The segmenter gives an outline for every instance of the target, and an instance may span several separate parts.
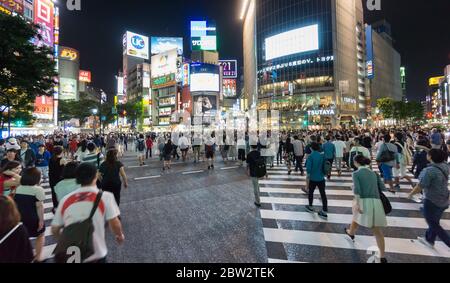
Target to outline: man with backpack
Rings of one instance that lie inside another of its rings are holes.
[[[381,145],[377,155],[376,160],[380,167],[385,183],[389,185],[389,192],[396,193],[394,188],[393,177],[393,168],[395,167],[400,170],[400,166],[397,147],[395,144],[390,143],[391,137],[388,133],[384,137],[384,143]]]
[[[247,174],[251,177],[253,185],[255,198],[255,205],[259,208],[261,207],[259,181],[259,179],[265,177],[267,173],[266,164],[264,157],[262,157],[259,151],[257,151],[258,146],[256,144],[251,146],[251,152],[247,156]]]
[[[351,168],[355,171],[357,171],[357,169],[354,163],[355,156],[362,155],[367,158],[371,159],[371,155],[369,151],[366,147],[361,146],[362,141],[361,138],[355,138],[353,144],[354,142],[354,145],[350,151],[349,156],[349,163]]]
[[[316,188],[319,188],[323,206],[322,210],[318,214],[318,216],[326,220],[328,219],[328,206],[327,197],[325,191],[326,184],[325,177],[331,169],[331,166],[327,160],[326,161],[324,154],[319,153],[320,146],[317,142],[313,142],[311,145],[312,152],[309,156],[306,163],[307,173],[309,177],[308,198],[309,204],[306,208],[306,212],[315,213],[313,206],[314,196],[314,192]]]
[[[143,134],[140,134],[139,137],[136,142],[136,148],[139,165],[140,166],[146,165],[144,160],[145,156],[146,146]]]
[[[107,223],[119,244],[124,243],[124,236],[121,223],[119,219],[120,211],[116,203],[112,193],[99,191],[96,186],[97,180],[97,169],[92,164],[86,163],[80,165],[76,171],[76,181],[82,187],[62,199],[54,217],[52,223],[52,233],[58,241],[55,251],[55,260],[60,263],[74,262],[93,263],[106,263],[107,249],[105,237],[105,228]],[[80,258],[71,258],[78,253],[71,251],[74,247],[79,249],[80,253]]]

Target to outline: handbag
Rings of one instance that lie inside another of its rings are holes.
[[[390,214],[392,211],[392,206],[389,200],[383,192],[381,187],[378,185],[377,184],[378,188],[380,197],[380,199],[383,205],[384,210],[386,215]],[[378,178],[382,178],[377,174],[376,174]]]
[[[395,160],[395,153],[389,150],[389,148],[385,143],[386,150],[383,150],[379,157],[376,161],[380,163],[385,163],[390,162]]]

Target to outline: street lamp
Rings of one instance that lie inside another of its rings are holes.
[[[94,125],[93,123],[94,131],[94,137],[96,134],[96,116],[98,113],[98,109],[94,108],[96,109],[92,109],[92,112],[94,116]]]

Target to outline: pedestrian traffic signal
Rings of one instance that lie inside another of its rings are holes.
[[[15,121],[16,128],[17,127],[24,127],[24,121],[20,120],[19,120]]]

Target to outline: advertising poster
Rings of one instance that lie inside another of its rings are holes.
[[[34,23],[40,26],[39,30],[39,34],[42,36],[42,40],[37,40],[36,45],[41,46],[45,45],[53,49],[54,41],[54,3],[50,0],[35,0],[34,7]]]
[[[198,116],[200,115],[209,114],[207,115],[214,114],[217,110],[217,96],[195,96],[197,97],[193,97],[194,103],[194,115]]]
[[[151,52],[154,56],[155,55],[175,49],[177,49],[177,52],[179,56],[183,55],[183,38],[175,37],[151,37]]]
[[[223,93],[224,97],[229,98],[236,97],[237,95],[237,83],[236,79],[223,79]]]
[[[145,36],[134,33],[128,31],[126,34],[126,49],[127,55],[139,58],[145,59],[149,59],[149,38]]]
[[[79,73],[79,80],[80,82],[91,83],[92,77],[91,72],[89,71],[80,70]]]
[[[77,80],[73,79],[65,78],[60,78],[60,95],[59,99],[62,100],[76,100],[77,98]]]
[[[152,78],[162,77],[163,76],[177,73],[177,59],[178,55],[176,49],[175,49],[156,55],[152,56],[151,63],[152,61],[151,68],[152,69],[151,74]]]
[[[182,106],[182,110],[184,110],[192,114],[193,105],[192,101],[192,97],[188,86],[187,88],[187,86],[183,88],[181,99]]]
[[[33,116],[38,119],[43,120],[52,120],[53,118],[53,114],[54,104],[53,97],[44,96],[40,96],[35,99]]]

